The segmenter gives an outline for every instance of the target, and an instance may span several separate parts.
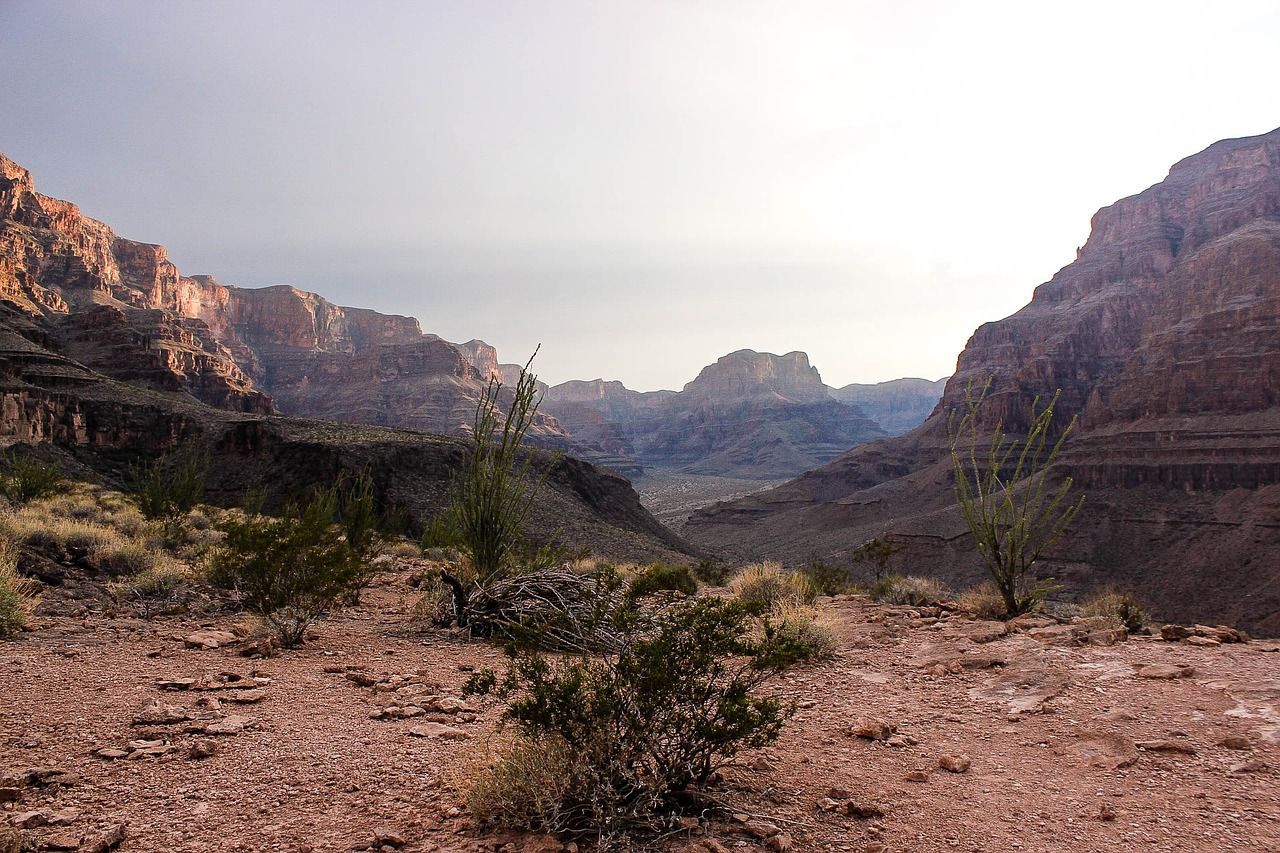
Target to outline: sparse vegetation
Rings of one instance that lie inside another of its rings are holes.
[[[830,626],[820,619],[812,608],[792,603],[777,605],[764,622],[765,638],[791,660],[804,661],[829,659],[834,656],[837,646],[837,642]]]
[[[885,575],[871,588],[871,595],[873,599],[887,603],[912,606],[928,606],[947,598],[947,590],[938,582],[931,578],[916,576]]]
[[[20,455],[11,450],[3,456],[5,472],[0,478],[0,492],[13,503],[22,504],[55,494],[62,485],[62,477],[56,466],[25,455]]]
[[[795,645],[778,641],[776,635],[756,636],[750,610],[738,602],[696,597],[665,609],[641,631],[634,622],[624,628],[624,641],[616,654],[552,659],[536,653],[517,653],[496,690],[507,703],[505,719],[519,728],[513,747],[472,784],[471,804],[481,820],[519,827],[589,836],[606,842],[638,829],[660,830],[671,817],[700,804],[699,792],[716,769],[742,749],[767,745],[777,738],[791,709],[781,697],[759,693],[769,679],[796,661]],[[476,675],[468,686],[482,692],[494,686],[495,679]]]
[[[854,586],[849,570],[814,556],[799,570],[802,575],[807,578],[817,593],[823,595],[834,595],[848,593]]]
[[[993,582],[987,581],[969,588],[960,593],[956,600],[961,610],[979,619],[1002,619],[1007,616],[1006,603]]]
[[[246,605],[275,630],[282,645],[288,649],[301,644],[310,625],[332,606],[354,594],[366,577],[359,540],[354,545],[346,538],[352,524],[343,522],[343,507],[350,507],[350,501],[372,501],[371,493],[358,487],[350,488],[345,480],[317,491],[303,507],[287,507],[282,518],[253,514],[229,520],[223,547],[213,562],[213,577],[239,591]],[[351,510],[353,517],[366,518],[365,509]]]
[[[817,598],[817,590],[805,575],[785,570],[779,563],[767,561],[746,566],[730,583],[730,591],[743,603],[761,613],[766,613],[781,605],[792,604],[809,605]]]
[[[135,462],[130,468],[130,484],[131,498],[145,517],[151,520],[173,521],[189,512],[199,504],[203,496],[209,463],[207,455],[190,450],[170,454],[149,464]]]
[[[1111,588],[1106,588],[1087,597],[1079,603],[1079,615],[1086,617],[1103,617],[1117,619],[1130,634],[1141,632],[1145,626],[1148,618],[1144,608],[1132,594]]]
[[[1050,490],[1048,472],[1076,422],[1074,417],[1050,444],[1058,392],[1042,410],[1038,398],[1032,403],[1029,430],[1022,439],[1008,437],[1000,420],[994,424],[984,450],[979,449],[984,442],[981,409],[991,382],[989,378],[979,393],[974,393],[972,382],[966,392],[966,407],[952,414],[948,427],[957,503],[1010,616],[1032,611],[1044,600],[1048,580],[1037,577],[1036,566],[1043,552],[1063,534],[1084,503],[1084,497],[1069,502],[1073,479],[1067,477]]]
[[[697,579],[703,583],[715,586],[724,586],[733,575],[732,567],[724,561],[713,557],[701,558],[692,571]]]
[[[17,570],[18,546],[8,537],[0,539],[0,640],[7,639],[15,635],[26,627],[27,621],[34,606],[37,587],[35,583],[19,574]]]
[[[867,540],[863,544],[853,551],[852,556],[855,563],[870,567],[873,583],[879,583],[888,572],[888,567],[892,557],[905,549],[902,544],[889,541],[884,535]]]

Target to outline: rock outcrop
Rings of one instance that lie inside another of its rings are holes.
[[[981,412],[985,426],[1025,427],[1034,398],[1048,399],[1060,388],[1059,425],[1077,415],[1079,427],[1053,473],[1070,476],[1089,495],[1085,511],[1045,564],[1044,572],[1074,590],[1114,583],[1131,588],[1168,618],[1184,621],[1223,621],[1280,634],[1280,388],[1280,130],[1261,136],[1220,142],[1176,164],[1163,182],[1099,211],[1076,260],[1038,288],[1028,306],[1006,319],[979,327],[962,353],[937,410],[921,427],[902,437],[864,445],[779,488],[704,510],[692,519],[685,532],[703,545],[782,556],[842,553],[868,536],[890,531],[955,580],[977,577],[980,569],[952,503],[946,433],[946,414],[963,402],[968,384],[993,379]]]

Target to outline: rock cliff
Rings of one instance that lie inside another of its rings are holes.
[[[1044,573],[1077,590],[1115,582],[1130,587],[1168,618],[1225,620],[1280,634],[1280,377],[1280,134],[1279,130],[1261,136],[1223,141],[1176,164],[1162,183],[1100,210],[1076,260],[1036,289],[1029,304],[1011,317],[981,326],[967,343],[939,406],[921,427],[901,437],[864,445],[774,490],[704,510],[693,518],[684,532],[703,545],[794,557],[812,552],[838,554],[887,529],[915,547],[916,555],[956,579],[975,578],[981,571],[951,504],[950,470],[945,455],[947,413],[963,401],[968,383],[993,378],[982,412],[987,427],[1001,420],[1013,430],[1025,426],[1034,399],[1062,390],[1059,424],[1076,415],[1080,424],[1054,474],[1070,474],[1089,496],[1085,511],[1045,564]]]
[[[917,427],[930,415],[940,399],[946,384],[946,379],[932,381],[916,378],[904,378],[873,384],[852,384],[831,390],[831,396],[839,401],[854,404],[877,423],[890,436],[900,435]]]

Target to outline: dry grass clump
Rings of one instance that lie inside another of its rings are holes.
[[[113,529],[99,524],[71,519],[53,514],[43,505],[31,504],[0,518],[0,531],[30,548],[59,556],[75,552],[87,554],[101,549],[121,546],[125,539]]]
[[[960,610],[979,619],[996,620],[1005,618],[1007,614],[1007,608],[1002,596],[993,582],[988,581],[966,589],[958,595],[957,600]]]
[[[385,545],[382,550],[382,553],[395,558],[402,558],[409,559],[421,557],[421,548],[417,544],[404,540],[399,540]]]
[[[1139,633],[1145,626],[1148,618],[1145,610],[1132,594],[1108,587],[1085,598],[1079,604],[1079,615],[1086,617],[1099,617],[1119,620],[1129,633]]]
[[[872,590],[872,596],[875,600],[887,603],[911,606],[926,606],[947,598],[948,591],[935,579],[918,576],[903,576],[891,575],[883,578],[875,584]]]
[[[821,616],[814,608],[793,602],[783,602],[774,607],[766,623],[766,631],[773,633],[772,640],[793,649],[797,660],[826,660],[834,657],[838,647],[838,643],[828,620]]]
[[[35,604],[37,586],[35,582],[18,574],[17,569],[18,548],[12,540],[0,537],[0,639],[6,639],[16,634],[24,628]]]
[[[810,605],[816,599],[818,591],[807,577],[801,574],[787,571],[777,562],[768,561],[747,566],[729,582],[729,591],[746,605],[768,612],[781,605]]]
[[[537,736],[518,734],[499,757],[486,765],[474,766],[464,782],[467,808],[478,823],[485,826],[519,826],[542,832],[557,832],[570,822],[570,815],[566,814],[566,803],[581,803],[582,797],[574,795],[575,789],[586,789],[585,766],[577,758],[577,751],[560,736],[552,734]]]

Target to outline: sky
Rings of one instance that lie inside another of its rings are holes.
[[[127,238],[164,244],[182,271],[246,287],[288,283],[345,304],[419,317],[424,330],[458,342],[482,337],[513,363],[543,345],[534,367],[545,381],[607,377],[641,390],[680,387],[715,358],[733,350],[806,351],[829,385],[947,375],[975,327],[1013,313],[1083,245],[1095,210],[1161,180],[1173,163],[1222,138],[1260,134],[1280,125],[1275,90],[1280,4],[1269,2],[711,2],[484,2],[245,2],[0,0],[0,150],[33,171],[39,191],[76,202]]]

